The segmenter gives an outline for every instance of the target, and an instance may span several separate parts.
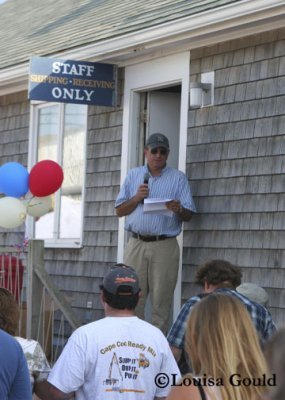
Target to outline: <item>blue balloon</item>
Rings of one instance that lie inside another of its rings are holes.
[[[8,162],[0,167],[0,192],[4,193],[7,196],[14,197],[18,198],[25,195],[29,189],[29,174],[26,168],[22,165],[16,162]]]

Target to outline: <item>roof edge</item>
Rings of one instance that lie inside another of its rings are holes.
[[[201,43],[201,36],[205,37],[203,45],[207,45],[207,34],[211,45],[213,41],[213,35],[235,29],[241,31],[243,26],[251,26],[250,34],[254,33],[254,26],[277,18],[285,19],[285,7],[284,0],[270,0],[270,4],[265,0],[245,0],[237,3],[232,3],[228,5],[176,20],[153,27],[114,38],[68,50],[53,54],[54,57],[60,57],[68,59],[103,61],[111,60],[116,58],[118,64],[124,65],[124,57],[128,56],[128,60],[132,57],[134,64],[137,58],[153,50],[174,42],[181,43],[187,39],[191,39],[191,44],[188,45],[189,49],[197,47],[197,43]],[[27,78],[29,70],[29,62],[13,66],[0,71],[0,95],[14,92],[20,89],[23,90],[27,89]],[[278,28],[273,24],[272,29]]]

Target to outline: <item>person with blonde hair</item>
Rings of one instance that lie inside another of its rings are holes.
[[[202,399],[213,400],[251,400],[258,399],[266,391],[266,387],[274,384],[274,376],[268,376],[266,362],[262,352],[257,334],[248,312],[242,303],[234,297],[219,293],[214,293],[207,296],[194,306],[188,321],[185,340],[185,347],[193,367],[193,375],[187,375],[172,388],[167,400],[198,400]]]

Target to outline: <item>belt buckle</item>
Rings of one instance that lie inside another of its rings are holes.
[[[156,239],[157,237],[155,236],[155,239],[153,239],[153,236],[143,235],[138,235],[138,238],[143,241],[145,242],[149,242],[154,241],[152,240],[158,240]]]

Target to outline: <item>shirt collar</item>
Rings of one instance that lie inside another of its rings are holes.
[[[166,163],[166,165],[161,171],[160,175],[157,176],[159,176],[163,175],[169,168],[169,167]],[[153,176],[150,171],[147,165],[143,166],[145,167],[145,172],[149,172],[152,177],[153,177]]]

